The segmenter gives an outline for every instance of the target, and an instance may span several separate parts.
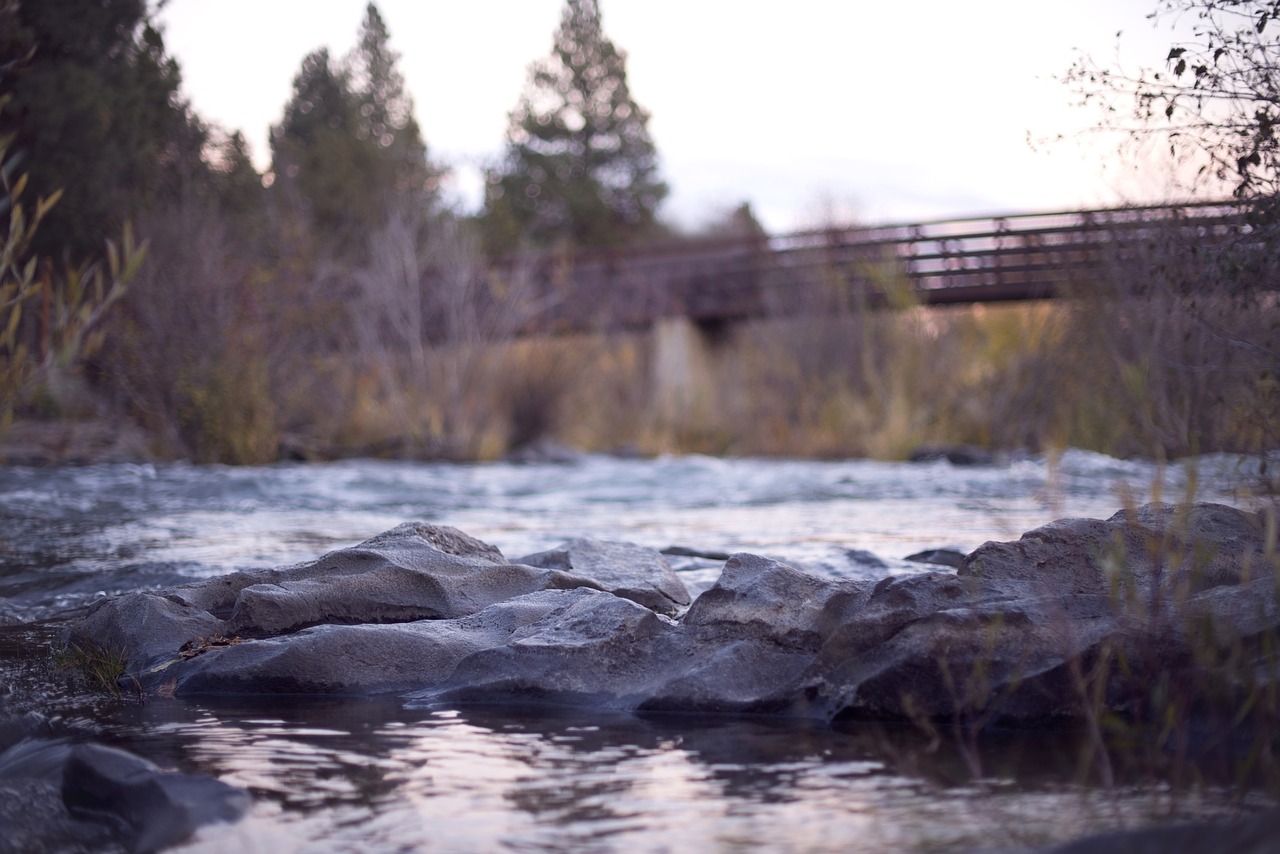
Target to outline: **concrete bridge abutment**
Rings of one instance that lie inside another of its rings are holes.
[[[658,420],[663,426],[696,428],[707,423],[722,407],[722,369],[723,351],[732,334],[732,324],[721,321],[701,323],[687,316],[658,318],[651,327],[651,386]]]

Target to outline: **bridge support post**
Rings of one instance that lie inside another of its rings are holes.
[[[705,420],[717,410],[718,389],[715,380],[714,360],[715,332],[704,328],[688,318],[680,316],[656,319],[651,332],[651,381],[658,418],[664,425],[692,427]]]

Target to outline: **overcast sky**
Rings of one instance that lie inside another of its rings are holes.
[[[1096,114],[1072,105],[1073,93],[1053,78],[1069,68],[1079,47],[1105,62],[1116,57],[1117,33],[1126,65],[1158,64],[1169,49],[1169,32],[1146,19],[1154,0],[968,0],[862,3],[849,0],[600,0],[605,33],[626,53],[632,95],[652,116],[650,127],[671,192],[663,212],[668,219],[690,226],[746,200],[771,231],[818,225],[830,209],[845,219],[881,222],[1090,206],[1156,198],[1167,190],[1159,164],[1119,163],[1115,141],[1079,141],[1034,148],[1027,142],[1080,131],[1092,124]],[[432,157],[455,170],[450,189],[460,206],[474,205],[479,190],[478,167],[500,153],[509,112],[519,98],[529,63],[548,55],[563,0],[379,0]],[[181,65],[185,92],[203,118],[246,134],[259,165],[268,163],[267,128],[279,120],[303,55],[323,45],[340,57],[353,47],[366,0],[170,0],[161,15],[167,47]]]

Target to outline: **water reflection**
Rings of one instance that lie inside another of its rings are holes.
[[[223,850],[246,843],[279,854],[288,851],[514,850],[519,851],[875,851],[1018,845],[1061,839],[1096,828],[1135,825],[1179,806],[1166,792],[1135,788],[1104,793],[1071,783],[1075,760],[1070,737],[1002,733],[982,745],[985,778],[975,783],[962,751],[951,741],[936,747],[912,728],[849,723],[833,727],[758,718],[659,716],[481,707],[427,712],[407,710],[395,702],[326,700],[302,703],[158,703],[134,710],[118,722],[120,735],[140,752],[253,790],[258,806],[241,826],[205,829],[190,850]],[[1207,792],[1195,809],[1200,814],[1232,809],[1228,794]]]

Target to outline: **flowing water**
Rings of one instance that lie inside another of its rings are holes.
[[[25,623],[0,630],[0,681],[11,685],[0,714],[37,709],[96,739],[118,744],[168,767],[209,774],[252,791],[255,807],[239,825],[204,828],[191,844],[192,850],[331,851],[918,851],[1015,848],[1178,814],[1212,815],[1235,808],[1231,792],[1208,786],[1189,793],[1156,784],[1097,790],[1067,734],[1006,733],[982,739],[934,737],[908,726],[830,725],[762,718],[626,715],[507,707],[416,710],[392,700],[136,700],[95,696],[67,687],[49,658],[59,626],[100,597],[177,584],[245,567],[290,564],[357,542],[409,519],[451,525],[498,547],[512,560],[581,535],[704,552],[756,552],[840,577],[873,577],[935,569],[903,559],[915,552],[943,547],[965,551],[1065,516],[1107,517],[1126,504],[1156,497],[1246,503],[1235,488],[1250,477],[1249,464],[1225,457],[1201,458],[1191,467],[1161,467],[1070,450],[1057,459],[1026,458],[1001,466],[669,458],[642,461],[590,456],[573,465],[461,465],[363,461],[254,468],[124,465],[52,469],[0,468],[0,616],[16,613]],[[720,569],[712,559],[672,558],[692,590],[706,589]]]

